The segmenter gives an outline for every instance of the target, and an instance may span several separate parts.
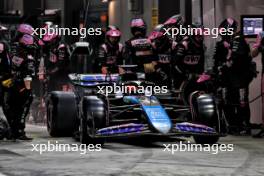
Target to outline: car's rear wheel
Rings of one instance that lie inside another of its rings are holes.
[[[77,118],[77,111],[76,98],[74,94],[75,93],[70,92],[54,91],[55,92],[51,92],[47,100],[46,106],[47,114],[47,129],[50,135],[54,137],[63,136],[70,136],[73,134],[75,125]]]
[[[198,91],[191,93],[189,100],[190,105],[191,109],[193,123],[202,124],[215,129],[217,130],[219,125],[219,120],[217,112],[216,104],[214,99],[211,95],[202,93]],[[205,144],[212,144],[217,143],[218,139],[219,141],[219,136],[215,134],[211,134],[213,135],[194,135],[193,137],[196,143]]]
[[[98,96],[86,96],[82,98],[81,106],[82,104],[81,110],[82,110],[81,114],[80,125],[80,142],[84,144],[103,144],[105,140],[102,138],[96,138],[95,135],[97,130],[104,127],[108,126],[108,108],[107,104],[103,98]]]

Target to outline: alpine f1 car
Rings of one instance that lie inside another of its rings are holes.
[[[50,93],[47,103],[47,125],[48,131],[51,136],[61,136],[78,134],[80,142],[85,144],[96,143],[103,143],[106,138],[112,138],[123,137],[128,138],[134,136],[152,135],[167,136],[193,136],[195,142],[211,144],[216,143],[220,137],[226,135],[226,122],[224,116],[219,113],[217,102],[213,96],[200,91],[195,91],[190,94],[187,100],[181,96],[184,90],[170,90],[150,93],[148,88],[155,86],[151,83],[144,80],[144,74],[128,72],[123,74],[79,74],[75,73],[69,75],[73,88],[73,92],[68,92],[56,91]],[[136,91],[140,89],[144,89],[144,91]]]

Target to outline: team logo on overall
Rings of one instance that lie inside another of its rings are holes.
[[[197,65],[199,63],[200,57],[199,55],[187,55],[184,59],[184,63],[188,65]]]
[[[159,57],[159,62],[162,63],[170,63],[171,57],[170,55],[165,54],[161,54],[157,57]]]

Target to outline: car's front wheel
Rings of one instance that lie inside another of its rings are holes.
[[[102,138],[97,138],[96,135],[96,131],[101,128],[107,127],[108,123],[108,115],[107,106],[105,102],[101,97],[95,96],[86,96],[82,99],[81,106],[82,104],[81,110],[82,110],[81,114],[80,125],[80,142],[84,144],[103,144],[105,140]]]
[[[191,94],[189,99],[190,103],[192,117],[192,121],[195,123],[205,125],[209,127],[216,129],[216,133],[220,131],[217,131],[217,130],[219,126],[219,119],[216,105],[215,100],[211,95],[202,93],[198,91],[196,91]],[[193,136],[196,143],[205,144],[213,144],[218,142],[219,138],[220,137],[216,134],[211,134],[207,135],[195,135]]]

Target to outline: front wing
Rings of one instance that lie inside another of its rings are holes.
[[[97,130],[95,135],[93,136],[96,138],[111,138],[126,137],[147,136],[192,136],[196,135],[209,136],[225,136],[222,134],[220,134],[216,132],[213,128],[203,125],[190,123],[188,122],[184,122],[182,123],[178,123],[174,124],[173,128],[167,133],[166,134],[155,131],[146,124],[140,124],[132,123],[108,127]]]

